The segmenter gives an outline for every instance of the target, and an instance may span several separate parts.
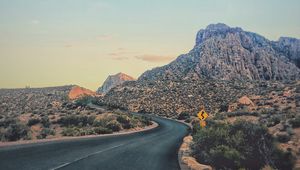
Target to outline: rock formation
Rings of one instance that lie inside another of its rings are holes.
[[[125,82],[126,81],[131,81],[135,80],[134,78],[130,76],[123,73],[119,73],[115,75],[111,75],[109,76],[108,77],[103,84],[97,91],[98,93],[105,94],[112,88]]]

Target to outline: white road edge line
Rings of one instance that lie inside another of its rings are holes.
[[[57,170],[61,168],[65,167],[71,164],[79,161],[94,155],[110,150],[124,145],[126,144],[121,144],[116,146],[115,146],[102,150],[89,154],[83,157],[78,158],[72,161],[73,162],[64,163],[56,167],[49,169],[52,170]]]

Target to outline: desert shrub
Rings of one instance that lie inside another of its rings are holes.
[[[288,127],[286,130],[286,132],[290,135],[294,135],[295,133],[291,127]]]
[[[37,124],[40,123],[41,120],[38,118],[32,118],[30,119],[29,119],[27,124],[28,126],[32,126]]]
[[[0,127],[2,127],[6,128],[10,125],[12,124],[16,124],[17,120],[14,118],[7,118],[5,119],[0,121]]]
[[[92,125],[94,123],[95,117],[95,116],[76,115],[70,115],[62,117],[58,120],[58,123],[62,125],[63,126],[77,126],[84,127],[82,126]]]
[[[55,131],[48,128],[43,128],[40,133],[37,137],[39,139],[44,139],[45,138],[49,135],[55,135]]]
[[[294,163],[295,163],[295,159],[292,154],[292,153],[287,151],[287,152],[280,150],[276,148],[272,153],[271,157],[272,157],[274,164],[274,165],[277,169],[282,170],[293,169]]]
[[[94,120],[93,124],[92,125],[92,126],[97,127],[105,127],[107,123],[108,122],[104,119],[99,119],[101,120]]]
[[[268,119],[267,126],[268,127],[272,127],[280,123],[281,120],[279,115],[274,115],[273,117],[272,115],[270,119]]]
[[[290,120],[289,122],[292,126],[294,128],[300,127],[300,116],[298,116],[295,118]]]
[[[228,110],[228,104],[223,104],[220,106],[220,110],[218,111],[223,112],[227,112]]]
[[[48,128],[50,125],[49,119],[48,116],[44,116],[40,119],[42,120],[40,121],[44,127]]]
[[[188,119],[187,119],[183,122],[190,123],[191,123],[192,119],[190,118]]]
[[[22,138],[25,138],[27,136],[28,132],[28,128],[24,125],[20,123],[12,123],[14,124],[10,124],[6,130],[5,134],[4,135],[5,140],[10,141],[16,141]]]
[[[239,161],[241,161],[241,157],[242,155],[234,148],[224,145],[219,145],[209,151],[210,156],[213,161],[214,159],[214,163],[217,165],[221,165],[220,167],[216,166],[217,169],[224,167],[231,167],[234,169],[238,169],[238,168],[240,165]]]
[[[187,112],[183,112],[179,114],[177,118],[179,120],[185,120],[189,118],[190,118],[190,116]]]
[[[256,112],[228,112],[226,113],[228,117],[243,116],[256,116],[260,115]]]
[[[296,93],[300,93],[300,87],[298,85],[295,90]]]
[[[107,128],[101,127],[97,127],[95,128],[94,129],[95,133],[98,134],[109,134],[113,132],[112,130]]]
[[[213,118],[216,120],[222,120],[226,118],[225,114],[223,113],[216,113]]]
[[[147,126],[152,125],[152,119],[149,117],[143,116],[139,119],[142,123],[142,124]]]
[[[112,121],[111,121],[106,124],[106,128],[107,128],[113,131],[114,132],[120,131],[121,129],[121,124],[118,122],[114,120]]]
[[[129,129],[133,127],[133,126],[130,121],[130,118],[129,117],[124,115],[121,115],[117,117],[117,120],[120,124],[121,122],[122,127],[125,129]]]
[[[97,103],[97,101],[94,97],[90,96],[84,96],[80,98],[75,101],[75,105],[78,106],[85,107],[89,104],[93,103]]]
[[[217,169],[260,169],[270,162],[274,168],[279,168],[288,166],[283,164],[292,164],[292,159],[289,157],[286,158],[284,163],[280,163],[283,161],[274,162],[283,157],[277,150],[274,144],[274,138],[268,133],[267,128],[260,125],[244,121],[238,121],[233,124],[218,123],[211,121],[214,123],[208,123],[207,128],[200,128],[199,125],[194,129],[193,135],[194,139],[193,152],[197,160],[203,163],[212,165]]]
[[[277,140],[282,143],[284,143],[288,142],[291,138],[292,137],[288,134],[286,133],[281,133],[277,134]]]
[[[63,136],[77,136],[78,134],[78,132],[75,128],[71,127],[72,128],[67,127],[69,128],[64,128],[61,133]]]

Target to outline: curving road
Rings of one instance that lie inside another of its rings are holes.
[[[188,128],[186,125],[170,120],[156,117],[152,117],[159,125],[158,127],[150,130],[136,133],[116,136],[101,136],[93,138],[86,138],[61,141],[56,141],[34,144],[23,145],[0,148],[0,169],[7,170],[35,170],[54,169],[83,170],[87,169],[110,170],[180,170],[177,157],[177,152],[183,137],[188,133]]]

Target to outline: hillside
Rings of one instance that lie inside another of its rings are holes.
[[[38,88],[10,89],[0,89],[0,142],[16,141],[21,140],[32,140],[48,138],[59,138],[63,136],[78,136],[104,134],[109,133],[136,128],[141,128],[152,123],[146,118],[134,116],[119,110],[106,107],[98,108],[94,108],[89,105],[94,101],[95,92],[86,89],[78,86],[71,85],[69,86]]]

